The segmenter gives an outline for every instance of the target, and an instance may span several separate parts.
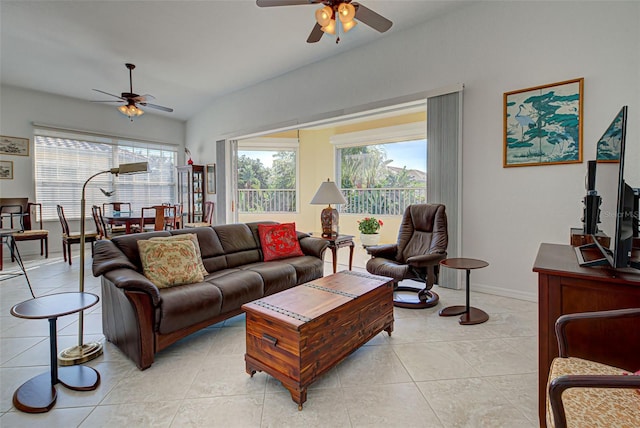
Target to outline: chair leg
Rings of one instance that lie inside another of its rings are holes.
[[[65,263],[67,260],[66,242],[64,240],[62,243],[63,252],[63,256]]]
[[[48,258],[48,237],[45,237],[44,240],[45,256],[45,258]]]
[[[69,242],[67,246],[68,257],[68,261],[69,265],[72,265],[72,258],[71,245]]]

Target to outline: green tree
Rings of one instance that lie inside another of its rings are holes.
[[[268,188],[269,172],[259,159],[253,159],[245,155],[241,155],[238,159],[238,189],[263,189]]]
[[[269,188],[274,189],[296,189],[296,157],[294,151],[280,151],[273,155],[273,161],[270,173]]]

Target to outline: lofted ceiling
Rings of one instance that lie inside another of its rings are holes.
[[[307,44],[306,40],[315,23],[314,12],[320,5],[304,5],[264,8],[257,7],[254,0],[156,1],[152,0],[132,1],[95,0],[51,1],[0,0],[0,83],[86,100],[110,99],[92,90],[94,88],[118,95],[129,90],[129,76],[124,64],[128,62],[136,65],[133,75],[133,92],[155,96],[153,103],[174,108],[174,113],[147,111],[186,121],[207,106],[215,98],[278,76],[311,63],[342,53],[432,19],[469,2],[416,0],[359,0],[362,4],[393,21],[393,27],[383,35],[361,23],[335,43],[335,36],[324,35],[319,43]]]

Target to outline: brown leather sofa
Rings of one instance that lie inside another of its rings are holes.
[[[258,224],[278,224],[273,222],[245,223],[125,235],[97,242],[94,250],[93,273],[96,277],[102,275],[102,310],[103,332],[107,340],[113,343],[143,370],[152,365],[155,354],[187,335],[241,313],[243,304],[315,279],[323,276],[323,254],[327,247],[327,241],[297,231],[298,240],[304,255],[290,258],[264,262],[258,232]],[[159,289],[143,275],[137,241],[158,236],[168,236],[183,233],[197,233],[204,266],[209,273],[202,282]]]

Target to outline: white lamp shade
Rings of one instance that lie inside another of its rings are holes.
[[[329,180],[325,181],[327,182],[323,182],[313,198],[310,203],[313,204],[323,205],[328,204],[346,204],[347,202],[335,183]]]

